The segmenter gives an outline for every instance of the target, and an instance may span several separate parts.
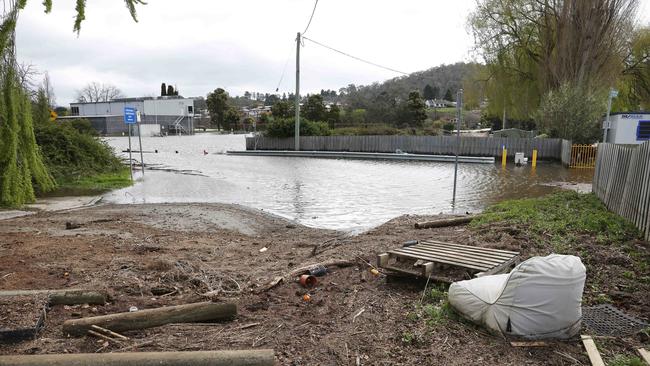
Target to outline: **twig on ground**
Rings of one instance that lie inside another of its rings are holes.
[[[364,311],[365,313],[365,307],[364,307],[358,311],[353,317],[352,319],[352,323],[354,323],[357,317],[359,317]]]

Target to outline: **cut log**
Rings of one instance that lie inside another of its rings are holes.
[[[18,290],[0,291],[0,297],[26,296],[39,295],[48,295],[50,305],[71,305],[84,304],[103,305],[106,301],[106,295],[96,291],[92,291],[81,289],[63,289],[49,290]]]
[[[197,303],[151,309],[122,313],[68,320],[63,323],[63,333],[75,336],[81,336],[86,334],[93,324],[115,332],[121,332],[125,331],[155,327],[173,323],[207,322],[229,320],[233,319],[237,314],[236,304],[228,303],[221,304],[210,302]]]
[[[473,215],[469,216],[457,217],[448,219],[444,219],[433,221],[415,223],[415,228],[418,229],[433,228],[442,227],[455,226],[462,225],[470,223],[474,219],[479,216]]]
[[[90,291],[68,291],[64,292],[58,292],[52,293],[49,297],[49,305],[75,305],[80,304],[103,305],[106,303],[106,296],[102,293]]]
[[[306,273],[311,269],[319,266],[328,267],[334,266],[337,267],[347,267],[351,266],[355,264],[355,262],[348,260],[343,260],[338,259],[334,260],[330,260],[305,266],[295,269],[288,273],[285,277],[288,278],[293,278]]]
[[[214,351],[179,352],[147,352],[113,353],[69,354],[29,355],[0,356],[0,366],[10,365],[15,366],[62,366],[66,365],[85,366],[116,366],[120,365],[127,366],[209,366],[272,366],[274,362],[274,351],[270,349],[256,350]]]

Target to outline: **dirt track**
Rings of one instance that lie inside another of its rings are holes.
[[[377,254],[411,239],[432,239],[518,250],[525,254],[548,254],[544,248],[524,247],[525,238],[476,232],[464,227],[422,230],[413,230],[413,224],[424,217],[404,216],[366,233],[352,237],[337,232],[308,228],[256,211],[230,205],[205,204],[159,205],[106,205],[62,213],[40,213],[32,216],[0,221],[0,289],[53,289],[70,287],[104,289],[111,295],[111,303],[105,306],[51,307],[44,329],[36,340],[10,345],[0,345],[0,354],[83,352],[108,352],[123,349],[150,351],[274,348],[280,365],[566,365],[589,362],[579,341],[559,342],[543,348],[514,348],[501,338],[487,334],[481,328],[451,319],[440,322],[427,321],[418,306],[424,284],[416,282],[387,282],[385,276],[373,277],[364,261],[374,263]],[[122,346],[107,344],[94,338],[66,338],[61,331],[61,323],[68,318],[126,311],[133,305],[140,309],[205,300],[208,291],[214,301],[232,301],[238,304],[239,316],[235,322],[206,325],[172,325],[126,333],[132,339]],[[283,283],[269,291],[257,293],[261,286],[297,267],[330,259],[355,260],[356,266],[332,270],[311,293],[312,302],[302,301],[305,290],[296,283]],[[648,301],[643,294],[630,294],[622,307],[639,316],[647,316]],[[613,350],[629,350],[638,345],[635,339],[615,341]],[[66,230],[66,222],[82,225],[78,229]],[[0,328],[6,327],[0,314]],[[322,244],[313,255],[315,244]],[[587,293],[587,301],[595,295]]]

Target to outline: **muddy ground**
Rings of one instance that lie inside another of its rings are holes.
[[[548,347],[534,348],[512,347],[507,341],[480,328],[452,317],[441,319],[427,318],[420,305],[424,283],[371,275],[367,262],[374,264],[376,255],[412,239],[431,239],[520,251],[523,257],[548,254],[553,250],[530,242],[518,228],[473,229],[462,227],[416,230],[413,223],[432,217],[403,216],[363,234],[351,236],[338,232],[304,227],[258,211],[231,205],[207,204],[147,204],[143,205],[102,205],[68,212],[46,213],[0,221],[0,290],[82,288],[106,290],[110,295],[110,303],[104,306],[52,306],[47,314],[45,326],[36,339],[10,345],[0,345],[0,354],[81,353],[132,351],[173,351],[274,348],[278,365],[588,365],[589,361],[579,340],[552,342]],[[69,338],[62,333],[61,325],[65,319],[126,311],[133,305],[141,309],[207,300],[206,292],[213,301],[229,301],[238,304],[239,314],[235,321],[215,324],[180,324],[124,333],[131,339],[120,345],[89,337]],[[609,249],[606,257],[595,255],[600,250],[585,240],[585,251],[590,251],[585,303],[595,303],[604,296],[626,311],[647,320],[650,306],[647,283],[640,284],[620,277],[625,268],[625,256]],[[270,281],[298,267],[331,259],[344,259],[356,262],[352,267],[335,268],[310,292],[311,302],[305,302],[301,296],[307,291],[297,283],[285,282],[265,292],[259,289]],[[599,345],[606,361],[621,353],[633,354],[635,348],[643,345],[644,339],[634,337],[602,341]],[[0,310],[0,328],[6,328],[8,319],[16,319],[6,307]],[[631,244],[648,254],[648,244],[640,241]],[[67,222],[81,227],[66,230]]]

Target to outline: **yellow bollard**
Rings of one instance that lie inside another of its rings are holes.
[[[504,148],[502,151],[502,166],[504,167],[506,166],[507,158],[507,149]]]
[[[532,168],[534,168],[536,167],[537,157],[537,151],[538,150],[534,149],[532,155]]]

